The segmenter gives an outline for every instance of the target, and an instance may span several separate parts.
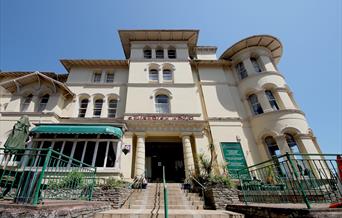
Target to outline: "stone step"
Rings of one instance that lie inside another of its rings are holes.
[[[168,208],[171,209],[197,209],[197,207],[193,205],[178,205],[172,204],[174,205],[168,205]],[[129,209],[138,209],[142,208],[142,205],[130,205]],[[148,209],[152,209],[157,207],[154,205],[143,205],[143,208]],[[163,209],[164,207],[164,206],[162,203],[159,208]]]
[[[244,216],[243,214],[235,213],[235,212],[215,210],[184,210],[170,209],[169,212],[169,218],[190,218],[194,217],[209,218],[243,218]],[[95,218],[124,218],[137,217],[142,218],[159,217],[159,218],[164,216],[164,212],[163,210],[159,210],[157,215],[157,211],[154,210],[151,217],[151,210],[149,209],[120,209],[118,210],[112,210],[96,213]]]

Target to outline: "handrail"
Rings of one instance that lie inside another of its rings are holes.
[[[163,166],[163,179],[164,195],[164,212],[165,218],[168,218],[168,192],[165,176],[165,166]]]
[[[194,181],[199,185],[200,185],[202,192],[202,198],[204,202],[205,200],[205,193],[206,187],[202,184],[192,175],[191,171],[189,171],[190,173],[189,174],[193,181]]]

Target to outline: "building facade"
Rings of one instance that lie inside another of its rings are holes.
[[[2,146],[16,121],[23,115],[28,115],[32,124],[33,146],[40,148],[50,147],[83,162],[97,167],[98,175],[106,177],[122,175],[126,179],[144,175],[152,181],[161,179],[162,165],[166,167],[169,181],[181,181],[190,173],[199,170],[199,156],[210,157],[210,144],[213,144],[217,165],[227,169],[232,176],[236,176],[236,170],[269,159],[273,155],[285,154],[286,152],[321,153],[320,149],[302,111],[295,101],[293,95],[284,78],[277,68],[282,52],[282,46],[279,40],[270,35],[258,35],[249,37],[238,42],[229,48],[217,59],[215,46],[197,46],[198,30],[120,30],[119,33],[126,59],[120,60],[60,60],[68,74],[59,74],[48,72],[1,72],[0,77],[1,92],[0,101],[0,140]]]

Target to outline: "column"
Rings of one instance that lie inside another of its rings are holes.
[[[145,133],[136,133],[137,137],[136,155],[135,166],[135,176],[139,176],[144,175],[145,169]]]
[[[247,98],[243,98],[245,99],[242,99],[244,105],[246,109],[246,113],[247,117],[249,117],[253,116],[253,114],[251,110],[252,110]]]
[[[106,98],[104,98],[103,101],[102,109],[101,114],[101,118],[107,118],[108,116],[108,102]]]
[[[276,69],[271,60],[267,55],[262,55],[261,54],[260,59],[262,62],[266,71],[276,71]]]
[[[186,178],[189,178],[190,174],[190,170],[192,173],[194,170],[194,163],[192,151],[191,145],[190,136],[189,134],[184,134],[186,135],[182,135],[183,149],[184,158],[184,162],[185,172]]]
[[[277,89],[277,93],[279,97],[279,98],[282,103],[284,107],[284,109],[297,109],[295,105],[290,97],[288,91],[287,93],[287,89]]]
[[[287,143],[286,139],[284,135],[279,135],[281,136],[275,136],[274,139],[275,139],[278,146],[280,150],[280,153],[283,155],[285,155],[287,151],[290,155],[292,152],[290,148]]]
[[[255,70],[249,56],[247,57],[248,56],[244,57],[243,62],[244,66],[246,69],[249,76],[256,74],[258,74],[255,71]]]
[[[85,116],[87,118],[92,118],[93,116],[93,110],[94,106],[93,103],[93,99],[91,98],[89,98],[88,104]]]
[[[256,93],[256,94],[258,98],[258,100],[264,112],[268,112],[273,111],[273,110],[266,95],[264,90],[261,90]]]

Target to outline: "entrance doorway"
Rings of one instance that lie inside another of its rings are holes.
[[[146,176],[150,182],[155,182],[162,181],[162,171],[164,165],[165,169],[166,178],[167,182],[183,182],[185,177],[184,164],[183,148],[181,142],[146,142]]]

